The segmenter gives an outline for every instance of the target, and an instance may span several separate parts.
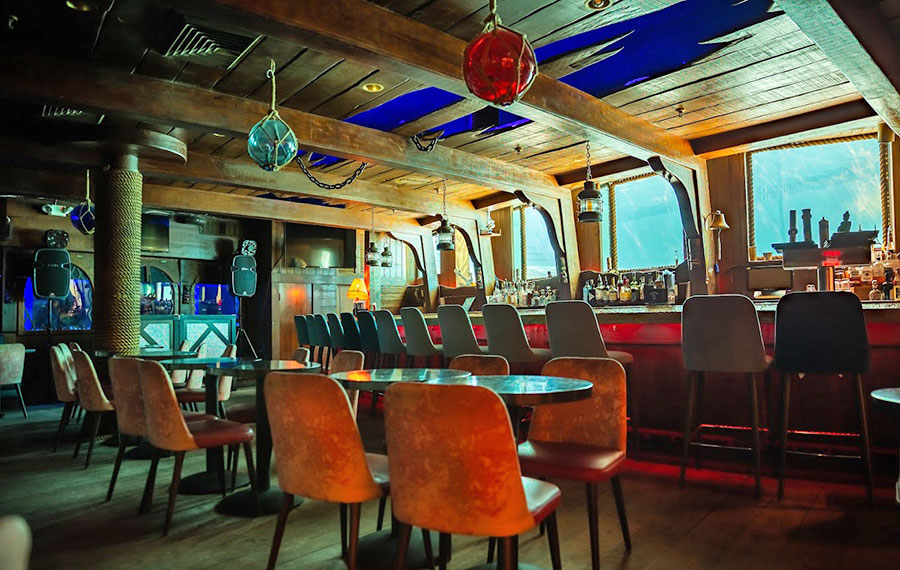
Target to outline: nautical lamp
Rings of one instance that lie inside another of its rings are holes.
[[[248,137],[248,153],[253,161],[266,171],[278,171],[296,158],[298,148],[297,139],[290,126],[281,119],[276,109],[276,91],[275,68],[274,60],[270,60],[270,67],[266,75],[271,81],[271,102],[269,111],[250,131]]]
[[[586,144],[586,178],[583,189],[577,196],[578,202],[578,221],[584,223],[599,223],[602,219],[602,210],[601,193],[596,189],[596,185],[591,179],[590,146],[589,141]]]
[[[454,229],[450,224],[447,216],[446,199],[446,180],[442,180],[443,202],[443,212],[440,225],[436,232],[437,236],[437,240],[436,249],[442,251],[450,251],[454,250]]]
[[[465,47],[463,65],[463,75],[469,91],[482,100],[502,106],[507,106],[517,101],[530,87],[538,73],[538,66],[534,51],[524,35],[502,25],[496,10],[496,0],[490,0],[490,12],[484,23],[483,30]]]
[[[375,208],[373,204],[371,211],[372,213],[372,227],[370,235],[370,242],[365,254],[366,264],[371,267],[376,267],[381,265],[381,256],[375,242]]]
[[[393,256],[388,244],[385,244],[383,251],[381,253],[381,267],[392,267],[393,261]]]
[[[75,228],[85,235],[93,235],[96,223],[95,206],[90,197],[90,170],[87,170],[86,179],[86,197],[84,201],[73,208],[70,214],[70,221]]]
[[[347,293],[347,297],[353,301],[354,306],[354,310],[364,307],[365,302],[369,300],[369,294],[365,284],[362,278],[354,278]]]
[[[721,231],[730,229],[730,227],[726,221],[724,213],[720,209],[710,213],[704,218],[707,222],[707,229],[716,232],[716,236],[717,254],[716,259],[717,261],[721,259]]]

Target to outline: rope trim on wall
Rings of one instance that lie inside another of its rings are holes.
[[[615,197],[615,184],[608,184],[608,196],[609,226],[608,226],[610,246],[610,259],[611,269],[618,269],[617,238],[616,198]],[[601,266],[602,268],[602,259]]]

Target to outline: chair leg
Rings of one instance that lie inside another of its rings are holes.
[[[696,398],[694,408],[695,416],[693,421],[697,431],[696,432],[701,443],[703,435],[701,429],[701,412],[704,408],[705,380],[706,376],[706,372],[697,372],[697,379]],[[702,462],[701,455],[704,450],[702,446],[696,448],[694,455],[695,467],[698,470],[702,468]]]
[[[62,441],[65,429],[69,422],[73,414],[74,402],[67,402],[64,406],[61,416],[57,435],[54,441],[53,452],[57,451],[59,445]]]
[[[632,547],[629,528],[627,518],[621,484],[620,475],[616,475],[611,478],[611,484],[615,500],[621,529],[625,546],[627,551],[631,551]]]
[[[382,530],[387,499],[387,496],[383,495],[379,500],[377,523],[376,530],[378,531]]]
[[[515,541],[516,537],[503,537],[499,539],[500,542],[498,566],[498,570],[513,570],[517,568],[516,557],[516,546]]]
[[[433,547],[431,539],[431,535],[429,529],[421,529],[426,560],[428,570],[435,570],[434,559]]]
[[[359,533],[361,509],[361,503],[354,503],[349,505],[349,522],[348,553],[348,570],[357,570],[358,562]]]
[[[76,443],[72,458],[76,459],[79,453],[82,442],[83,442],[83,438],[81,432],[80,432],[77,440]],[[88,416],[90,416],[93,414],[89,411]]]
[[[635,455],[640,457],[640,418],[637,394],[633,388],[634,384],[633,380],[634,376],[633,363],[625,367],[626,377],[626,405],[629,406],[629,414],[631,422]]]
[[[439,538],[439,566],[440,570],[447,570],[447,565],[451,558],[452,549],[451,540],[451,535],[448,533],[440,533]]]
[[[488,552],[486,560],[487,564],[491,564],[494,560],[497,543],[497,539],[493,537],[490,537],[488,543]]]
[[[170,528],[175,506],[185,454],[185,451],[175,452],[175,461],[173,471],[172,483],[169,489],[169,493],[167,511],[164,526],[163,536],[167,536]]]
[[[257,495],[259,493],[254,464],[253,459],[251,442],[244,442],[243,447],[246,465],[248,470],[248,476],[252,492]]]
[[[227,494],[226,470],[225,457],[225,446],[217,448],[215,455],[216,468],[220,491],[222,498],[225,498]]]
[[[590,542],[592,565],[592,570],[600,570],[599,543],[598,512],[598,491],[596,483],[587,483],[586,488],[588,515]]]
[[[782,415],[780,429],[780,439],[779,478],[777,496],[778,501],[783,500],[784,492],[784,482],[786,467],[787,437],[789,414],[790,388],[791,374],[781,374],[782,384]]]
[[[761,470],[760,451],[759,428],[758,394],[756,376],[755,374],[748,374],[747,378],[749,386],[751,411],[751,417],[753,466],[755,478],[755,494],[758,499],[761,493]]]
[[[102,412],[97,412],[92,415],[92,420],[93,422],[90,428],[91,432],[84,468],[88,469],[92,455],[92,453],[101,422]]]
[[[111,500],[114,490],[121,464],[124,456],[126,444],[126,436],[120,432],[118,435],[119,441],[118,450],[110,483],[107,494],[106,499],[107,502]]]
[[[347,545],[347,505],[342,502],[339,506],[340,522],[341,544],[341,556],[346,557],[348,552]]]
[[[873,483],[870,446],[868,425],[866,407],[866,396],[863,385],[862,375],[858,373],[855,376],[855,391],[858,409],[861,441],[861,456],[865,473],[869,508],[872,509],[874,505]]]
[[[236,446],[229,446],[229,453],[230,461],[228,462],[231,473],[231,491],[234,492],[236,488],[239,455],[240,455],[238,447]]]
[[[294,500],[293,494],[283,493],[281,508],[278,515],[274,534],[267,566],[267,570],[273,570],[275,567],[288,515],[293,506]]]
[[[157,469],[160,457],[160,450],[154,447],[153,452],[150,469],[149,469],[144,491],[139,510],[139,515],[144,514],[150,511],[152,503]]]
[[[694,407],[697,383],[696,373],[688,372],[688,393],[685,408],[682,457],[680,472],[680,482],[683,486],[685,482],[685,474],[689,451],[692,437],[693,425]]]
[[[17,392],[19,400],[23,414],[26,419],[28,418],[28,414],[21,389],[21,384],[14,384],[15,388]]]
[[[412,528],[410,525],[404,524],[398,524],[399,528],[399,534],[394,565],[394,570],[403,570],[406,562]]]
[[[553,570],[561,570],[561,562],[556,513],[554,512],[549,515],[545,520],[547,532],[551,561]]]

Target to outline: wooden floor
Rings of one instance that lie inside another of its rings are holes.
[[[867,511],[861,487],[790,479],[784,503],[774,501],[775,480],[766,479],[763,499],[754,499],[750,476],[705,470],[689,470],[689,484],[681,489],[676,467],[644,462],[629,462],[622,480],[634,546],[631,554],[624,551],[611,492],[604,486],[600,501],[601,555],[604,569],[900,569],[900,511],[892,503],[892,489],[879,488],[875,512]],[[172,459],[161,462],[153,513],[142,516],[135,515],[149,462],[125,461],[113,501],[103,502],[116,450],[100,445],[88,471],[70,457],[74,446],[68,442],[56,453],[49,452],[60,408],[35,408],[27,421],[13,410],[0,419],[0,514],[19,513],[28,520],[34,532],[33,569],[201,569],[264,568],[275,523],[274,516],[252,519],[226,517],[213,512],[217,499],[212,496],[179,496],[170,537],[161,538],[167,481],[171,476]],[[338,507],[310,501],[295,510],[289,519],[278,568],[333,569],[345,567],[339,558]],[[564,569],[591,568],[583,488],[562,482],[563,497],[559,521]],[[484,561],[486,540],[455,536],[451,568],[466,568]],[[520,538],[520,562],[550,567],[546,540],[533,533]],[[375,530],[375,503],[364,506],[361,535]],[[363,423],[367,441],[380,440],[379,423],[368,419]],[[192,453],[185,464],[186,475],[202,467],[203,453]]]

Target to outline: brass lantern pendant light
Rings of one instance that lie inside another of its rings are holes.
[[[586,144],[586,178],[583,189],[577,196],[578,200],[578,221],[584,223],[599,223],[602,219],[602,208],[601,195],[592,179],[590,156],[590,144],[588,140]]]
[[[271,102],[269,111],[250,131],[248,137],[248,153],[252,160],[265,170],[270,171],[278,171],[297,157],[298,145],[296,136],[289,125],[281,119],[276,108],[276,93],[275,64],[274,60],[270,60],[270,67],[266,74],[271,81]]]
[[[446,180],[442,180],[443,206],[443,211],[441,219],[441,223],[437,231],[437,239],[436,249],[442,251],[450,251],[454,250],[454,229],[450,224],[447,216],[446,197]]]
[[[373,267],[381,266],[382,261],[381,256],[375,242],[375,206],[372,204],[372,227],[370,235],[370,242],[365,254],[366,265]]]

